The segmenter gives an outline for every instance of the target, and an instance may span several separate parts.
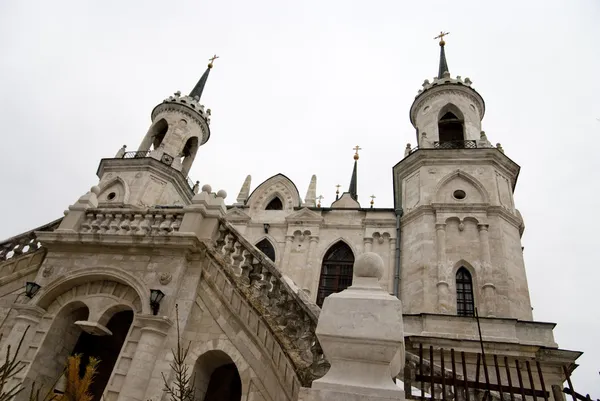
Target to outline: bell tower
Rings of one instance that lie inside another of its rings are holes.
[[[410,119],[417,132],[417,148],[407,145],[404,158],[393,169],[396,210],[402,211],[401,228],[401,276],[400,292],[406,313],[428,313],[467,316],[473,316],[476,306],[480,316],[533,320],[521,243],[524,225],[521,215],[514,205],[513,193],[520,167],[505,154],[500,145],[492,146],[481,129],[485,108],[484,100],[473,87],[470,79],[450,76],[445,50],[444,33],[440,33],[440,58],[438,74],[431,81],[425,80],[410,109]]]
[[[100,179],[99,205],[106,207],[116,207],[131,206],[135,207],[162,206],[182,206],[190,203],[194,194],[198,192],[199,182],[194,182],[189,179],[188,175],[200,147],[206,143],[210,137],[210,121],[211,111],[199,103],[216,56],[210,59],[207,69],[189,95],[182,95],[179,91],[156,106],[151,113],[152,124],[136,151],[126,152],[126,145],[120,149],[114,158],[101,160],[97,175]]]

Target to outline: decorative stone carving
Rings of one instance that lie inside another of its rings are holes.
[[[42,275],[44,278],[48,278],[49,277],[53,274],[54,268],[51,266],[45,266],[42,271]]]
[[[159,276],[159,281],[161,285],[167,285],[171,282],[172,278],[172,277],[171,273],[166,272],[162,272]]]

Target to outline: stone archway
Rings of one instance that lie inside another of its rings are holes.
[[[51,300],[47,297],[43,300],[47,312],[42,318],[36,331],[37,335],[29,346],[38,350],[32,358],[26,377],[27,382],[35,381],[46,389],[55,384],[61,375],[69,355],[77,353],[82,354],[82,366],[92,355],[101,359],[95,384],[91,388],[95,401],[100,399],[111,378],[122,349],[131,332],[134,315],[142,312],[142,303],[137,291],[130,286],[109,279],[105,280],[92,276],[88,282],[76,279],[70,287],[68,281],[61,284],[63,291],[52,293]]]
[[[240,401],[242,393],[242,384],[239,372],[235,363],[228,354],[220,350],[212,350],[204,353],[197,360],[194,368],[195,386],[197,392],[198,400],[203,401],[210,401],[214,400],[227,401]]]

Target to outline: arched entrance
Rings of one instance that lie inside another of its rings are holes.
[[[112,332],[112,335],[99,336],[84,332],[81,333],[73,350],[72,354],[82,354],[80,375],[83,375],[85,367],[92,356],[100,360],[94,381],[90,387],[90,393],[94,396],[93,401],[100,401],[102,395],[107,384],[119,354],[127,336],[130,327],[133,320],[134,314],[132,310],[125,310],[114,314],[110,319],[106,327]]]
[[[195,386],[199,400],[204,401],[241,401],[242,387],[239,372],[234,362],[225,352],[218,350],[212,350],[205,353],[198,358],[194,368]]]

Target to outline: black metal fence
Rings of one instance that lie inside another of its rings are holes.
[[[124,153],[123,157],[124,159],[139,158],[144,158],[149,157],[150,151],[130,151],[132,152],[128,152]]]
[[[438,141],[434,142],[434,148],[445,149],[472,149],[477,148],[477,144],[475,140],[455,140],[453,141]]]

